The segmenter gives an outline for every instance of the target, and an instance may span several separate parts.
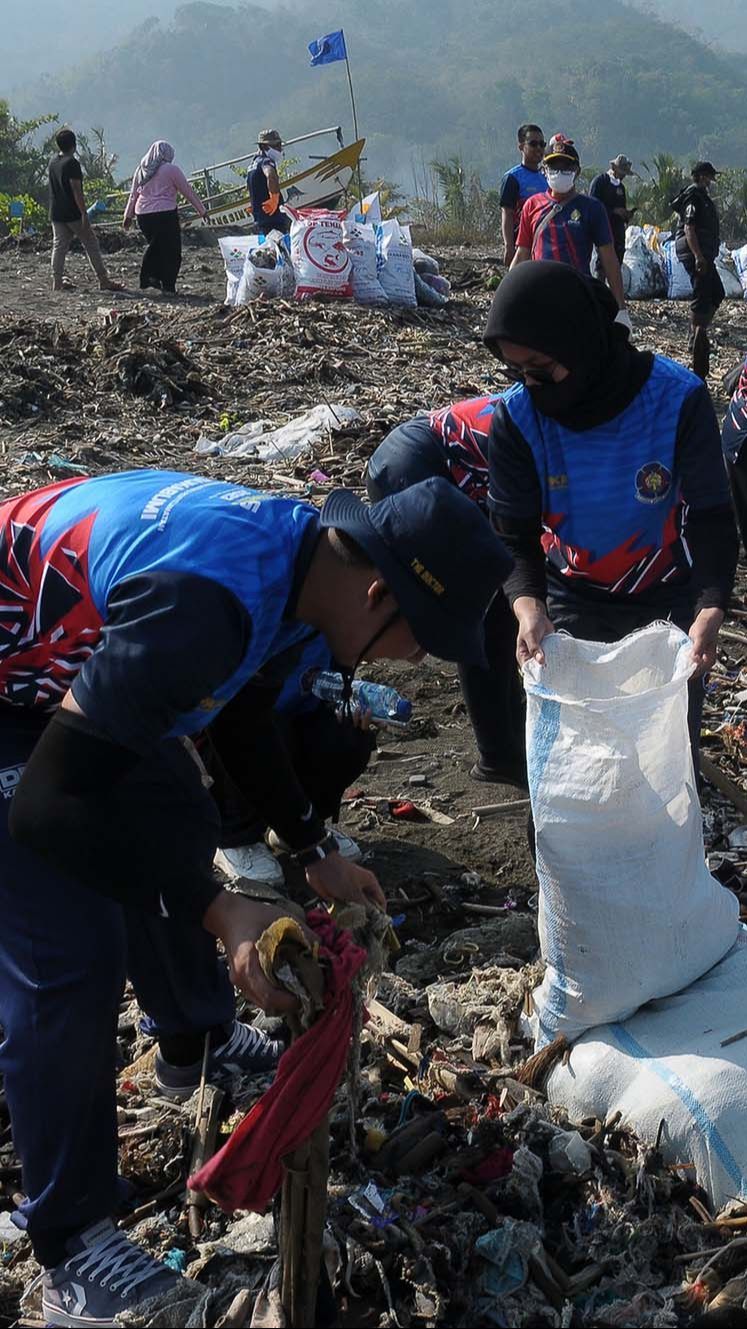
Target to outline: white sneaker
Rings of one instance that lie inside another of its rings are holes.
[[[280,864],[264,842],[258,842],[253,844],[218,850],[215,857],[215,864],[229,876],[242,878],[255,884],[276,888],[284,886],[284,875]]]
[[[333,824],[329,824],[326,829],[336,840],[339,852],[342,856],[350,861],[357,862],[362,859],[362,852],[357,843],[337,826]],[[272,849],[278,852],[289,852],[287,846],[281,839],[274,830],[270,829],[268,833],[268,842]]]

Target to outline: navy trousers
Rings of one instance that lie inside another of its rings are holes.
[[[20,713],[0,718],[0,1020],[4,1034],[0,1056],[15,1145],[22,1164],[25,1199],[20,1211],[41,1264],[58,1264],[68,1236],[112,1213],[118,1198],[115,1083],[117,1019],[126,976],[130,977],[140,1006],[157,1035],[200,1033],[234,1019],[234,994],[214,939],[199,927],[157,917],[114,903],[58,872],[8,837],[7,818],[13,791],[40,731],[38,722]],[[211,863],[219,835],[219,820],[213,800],[203,788],[197,766],[180,742],[163,742],[157,759],[143,763],[119,785],[118,797],[131,807],[132,835],[137,835],[138,810],[145,802],[183,808],[185,831],[196,855]]]

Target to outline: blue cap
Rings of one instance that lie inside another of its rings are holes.
[[[513,560],[479,508],[450,482],[441,477],[425,480],[369,506],[348,490],[336,490],[328,496],[320,515],[322,527],[342,529],[364,549],[383,576],[421,648],[443,660],[486,665],[483,620],[491,601],[513,568]]]

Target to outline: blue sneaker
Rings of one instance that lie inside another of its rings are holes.
[[[68,1243],[69,1257],[54,1269],[45,1272],[42,1279],[42,1310],[45,1325],[73,1329],[108,1329],[116,1324],[115,1316],[139,1303],[172,1291],[182,1279],[127,1238],[109,1219],[88,1228]]]
[[[229,1038],[221,1045],[212,1049],[209,1055],[206,1080],[212,1085],[230,1090],[236,1079],[274,1071],[285,1047],[281,1041],[272,1039],[255,1027],[235,1020]],[[168,1063],[158,1050],[155,1065],[155,1079],[159,1090],[163,1095],[176,1101],[185,1101],[199,1088],[202,1064],[201,1060],[182,1068]]]

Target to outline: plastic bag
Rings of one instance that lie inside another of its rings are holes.
[[[668,239],[662,246],[662,250],[667,281],[667,298],[675,300],[691,300],[693,294],[692,281],[686,269],[676,254],[675,239]]]
[[[281,248],[272,240],[268,238],[258,243],[247,252],[235,300],[235,305],[243,305],[261,297],[272,298],[292,298],[295,286],[295,278],[291,264]]]
[[[202,436],[193,450],[201,455],[220,456],[246,456],[271,463],[291,460],[311,450],[327,432],[340,430],[359,422],[361,418],[356,409],[344,405],[323,403],[311,408],[284,425],[274,428],[266,421],[262,420],[247,423],[238,430],[216,441]]]
[[[417,303],[415,288],[412,246],[409,227],[401,225],[395,218],[383,222],[376,227],[377,257],[377,269],[378,277],[390,303],[415,309]]]
[[[353,295],[351,258],[344,244],[341,218],[338,213],[326,210],[307,209],[298,211],[289,208],[285,209],[292,218],[291,233],[291,257],[296,279],[296,300],[305,300],[319,295],[335,298],[349,298]]]
[[[661,263],[649,246],[643,233],[639,230],[638,234],[629,238],[626,234],[626,246],[622,264],[625,294],[632,300],[650,299],[664,293],[665,285]]]
[[[700,806],[696,790],[687,728],[688,678],[692,669],[690,638],[671,624],[654,624],[611,645],[576,640],[561,633],[545,639],[546,665],[526,664],[528,765],[540,888],[538,927],[546,975],[533,997],[537,1044],[541,1047],[562,1032],[570,1041],[594,1025],[627,1018],[643,1003],[685,988],[721,959],[737,939],[738,901],[706,871]]]
[[[261,242],[259,236],[230,236],[219,238],[218,242],[223,259],[226,273],[227,284],[225,304],[232,305],[236,304],[236,298],[247,255],[252,250],[258,248]]]
[[[606,1024],[589,1032],[572,1048],[569,1063],[555,1067],[546,1086],[550,1103],[565,1107],[573,1121],[590,1115],[608,1121],[615,1112],[644,1140],[655,1143],[661,1122],[666,1123],[659,1142],[665,1161],[695,1164],[697,1182],[706,1190],[716,1210],[731,1196],[747,1198],[747,1038],[723,1044],[746,1027],[744,997],[747,984],[747,935],[743,930],[727,956],[683,992],[653,1002],[624,1023]],[[669,922],[662,912],[656,934],[663,938]]]
[[[342,224],[343,240],[352,263],[352,287],[354,299],[364,305],[387,305],[387,296],[377,276],[376,236],[374,226],[356,221],[345,219]]]
[[[736,250],[733,250],[731,255],[743,290],[744,297],[747,298],[747,244]]]

